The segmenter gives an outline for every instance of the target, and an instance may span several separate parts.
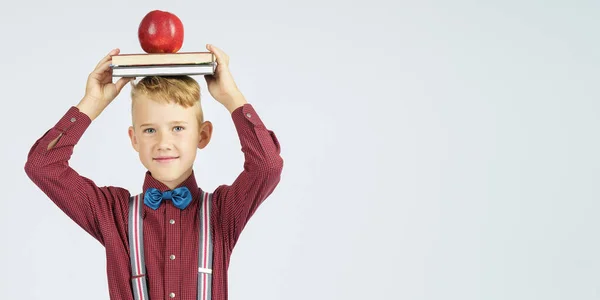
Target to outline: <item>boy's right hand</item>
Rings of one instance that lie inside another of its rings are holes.
[[[123,77],[119,79],[116,83],[112,83],[112,69],[110,66],[112,62],[112,56],[117,54],[121,51],[118,48],[111,51],[101,60],[99,62],[94,70],[89,74],[86,86],[85,95],[77,106],[79,110],[89,116],[93,120],[113,101],[127,83],[135,79],[130,77],[129,78]]]

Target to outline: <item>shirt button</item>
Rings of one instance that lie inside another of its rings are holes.
[[[173,220],[172,218],[169,222],[171,223],[169,224],[174,224],[175,222],[174,218]]]
[[[174,298],[175,297],[175,293],[171,292],[169,295],[170,298]]]
[[[173,260],[175,259],[175,255],[170,255],[170,259]]]
[[[248,113],[245,115],[249,118],[251,118],[252,117],[251,113]]]
[[[70,119],[71,122],[75,122],[76,120],[76,118],[74,117]]]

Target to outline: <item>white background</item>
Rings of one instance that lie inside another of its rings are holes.
[[[206,43],[214,43],[231,56],[231,70],[241,90],[280,141],[285,165],[281,183],[248,224],[232,256],[230,275],[230,299],[362,299],[463,300],[600,299],[600,203],[600,154],[598,92],[600,5],[598,1],[360,1],[113,1],[56,1],[14,1],[0,9],[2,114],[0,241],[0,299],[84,299],[108,299],[103,247],[62,213],[27,177],[23,170],[28,150],[83,94],[87,75],[109,50],[119,46],[124,54],[142,51],[137,39],[137,26],[145,14],[154,9],[170,10],[181,18],[186,29],[182,51],[203,51]],[[118,185],[139,193],[145,172],[129,142],[130,103],[128,86],[111,106],[92,124],[75,149],[70,165],[100,185]],[[200,152],[195,167],[198,183],[207,190],[232,181],[242,169],[243,156],[233,124],[226,110],[209,96],[202,77],[204,115],[216,125],[213,139],[207,149]]]

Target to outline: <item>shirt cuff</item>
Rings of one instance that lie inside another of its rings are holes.
[[[76,144],[90,125],[91,124],[91,120],[88,115],[82,112],[76,107],[72,105],[68,110],[62,118],[57,122],[53,128],[63,134],[61,138],[61,143]]]
[[[264,127],[264,123],[256,112],[254,108],[251,104],[247,103],[240,107],[239,107],[232,112],[232,118],[236,127],[238,127],[244,124],[248,124],[249,123],[255,126],[260,126]]]

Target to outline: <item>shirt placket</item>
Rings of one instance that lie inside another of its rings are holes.
[[[166,245],[164,254],[166,258],[165,273],[165,292],[166,294],[165,299],[180,299],[181,291],[180,280],[181,268],[180,259],[181,252],[180,248],[181,242],[180,238],[181,236],[181,228],[180,224],[181,216],[181,210],[173,205],[170,201],[166,201]]]

